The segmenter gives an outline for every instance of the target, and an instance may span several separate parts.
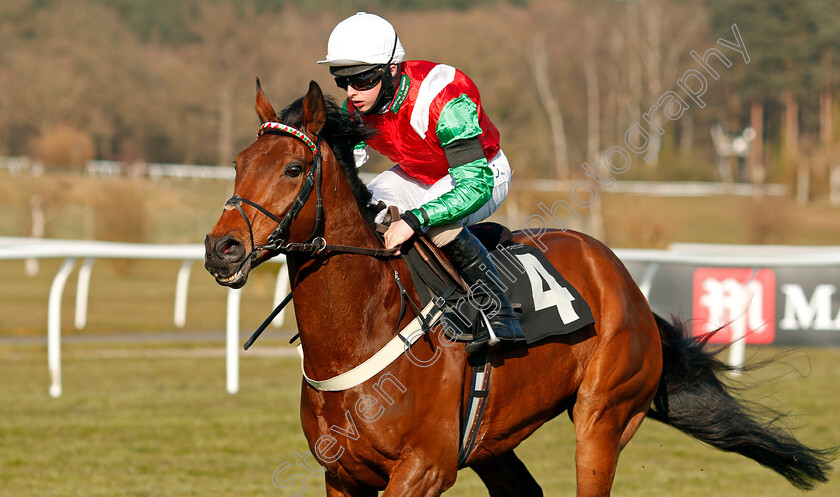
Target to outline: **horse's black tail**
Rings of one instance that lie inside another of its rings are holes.
[[[710,336],[695,338],[688,337],[683,322],[671,323],[655,315],[662,342],[663,354],[663,370],[658,390],[648,416],[678,429],[705,443],[722,450],[738,453],[752,459],[784,476],[790,483],[801,489],[811,489],[818,483],[827,481],[833,450],[820,450],[805,446],[783,429],[770,422],[764,423],[750,410],[736,400],[718,376],[733,369],[714,357],[714,353],[703,349]]]

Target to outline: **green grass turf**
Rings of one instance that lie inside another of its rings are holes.
[[[100,358],[115,351],[92,345],[64,346],[64,395],[56,400],[47,396],[48,379],[44,347],[0,346],[0,495],[14,496],[289,496],[300,490],[300,485],[279,489],[272,486],[272,473],[286,461],[295,466],[295,452],[305,455],[308,448],[299,425],[300,371],[295,358],[267,358],[242,355],[240,393],[232,396],[224,392],[224,358],[190,357],[157,357]],[[706,447],[676,431],[648,419],[621,456],[613,496],[792,496],[803,495],[777,476],[749,460]],[[783,355],[782,360],[743,379],[762,384],[745,392],[749,397],[781,410],[790,409],[796,436],[809,445],[824,447],[840,444],[840,429],[837,424],[840,401],[835,381],[840,374],[840,349],[806,349]],[[574,494],[574,442],[571,424],[565,414],[540,429],[516,451],[549,495]],[[447,496],[487,495],[476,475],[465,469]],[[303,473],[308,487],[304,495],[324,495],[323,478]],[[840,495],[837,478],[808,495],[823,497]],[[769,348],[750,353],[760,360],[778,356],[780,349]],[[119,351],[148,352],[157,348],[122,347]]]

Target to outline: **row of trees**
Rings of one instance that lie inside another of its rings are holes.
[[[739,25],[751,44],[750,56],[755,67],[739,68],[734,79],[727,89],[727,111],[731,119],[751,125],[757,133],[750,156],[748,173],[753,181],[762,181],[766,176],[766,165],[788,165],[800,170],[813,168],[819,174],[840,166],[837,120],[838,112],[837,94],[840,89],[840,13],[835,2],[827,0],[801,0],[793,2],[782,0],[732,0],[725,2],[713,2],[710,12],[715,35],[722,34],[729,19],[740,18]]]
[[[584,3],[543,0],[524,2],[484,1],[467,8],[466,2],[438,0],[433,11],[413,4],[372,0],[356,4],[388,17],[397,28],[409,57],[442,61],[459,67],[478,82],[486,107],[503,134],[505,150],[525,177],[570,177],[584,173],[578,164],[597,161],[604,149],[624,143],[627,130],[638,122],[665,130],[650,135],[660,153],[627,176],[669,179],[715,179],[720,173],[712,164],[716,153],[708,130],[715,123],[733,135],[750,125],[758,133],[751,145],[746,180],[784,180],[798,167],[817,165],[825,169],[838,162],[837,92],[840,75],[840,13],[831,0],[602,0]],[[328,34],[337,22],[353,12],[342,2],[197,1],[3,0],[0,13],[0,155],[41,154],[63,142],[50,134],[68,135],[68,128],[88,137],[89,154],[105,159],[216,164],[227,164],[253,137],[255,118],[253,113],[254,77],[259,75],[276,108],[303,94],[310,78],[318,81],[327,92],[340,97],[326,70],[313,63],[324,56]],[[748,65],[741,60],[710,83],[704,97],[708,107],[691,109],[675,121],[654,116],[648,124],[641,118],[687,69],[698,68],[691,51],[702,54],[720,38],[733,40],[731,25],[737,24],[751,60]]]

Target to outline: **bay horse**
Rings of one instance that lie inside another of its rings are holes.
[[[492,355],[493,369],[484,417],[473,450],[462,466],[474,469],[493,496],[539,496],[543,492],[513,450],[545,422],[566,411],[574,423],[577,496],[609,496],[619,456],[646,416],[664,422],[712,446],[744,455],[781,474],[797,487],[807,489],[827,480],[831,451],[810,448],[752,415],[737,402],[718,377],[728,368],[704,348],[705,340],[687,338],[684,327],[656,316],[624,265],[608,247],[583,233],[556,230],[542,235],[547,257],[589,304],[596,322],[572,334],[550,337],[529,346],[503,348]],[[359,178],[352,158],[353,146],[368,135],[312,82],[307,93],[277,115],[257,81],[256,110],[262,125],[259,137],[236,157],[234,195],[206,239],[206,268],[220,284],[235,288],[245,285],[251,269],[281,252],[286,255],[306,377],[319,379],[337,376],[366,361],[414,319],[410,312],[401,313],[401,293],[394,274],[399,274],[411,299],[418,301],[409,270],[401,258],[384,255],[374,228],[370,193]],[[471,374],[463,344],[444,343],[440,332],[423,335],[411,348],[412,356],[428,359],[422,368],[404,354],[384,369],[379,382],[368,381],[341,391],[321,391],[302,379],[300,417],[311,450],[325,468],[327,496],[384,497],[439,496],[457,481],[460,429]],[[513,241],[529,245],[531,238],[517,231]],[[381,393],[394,402],[376,404]]]

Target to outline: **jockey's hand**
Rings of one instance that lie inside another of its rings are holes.
[[[409,239],[414,235],[414,231],[402,218],[401,220],[391,223],[388,229],[384,235],[384,241],[386,249],[396,248]],[[395,256],[400,254],[399,250],[396,251]]]

